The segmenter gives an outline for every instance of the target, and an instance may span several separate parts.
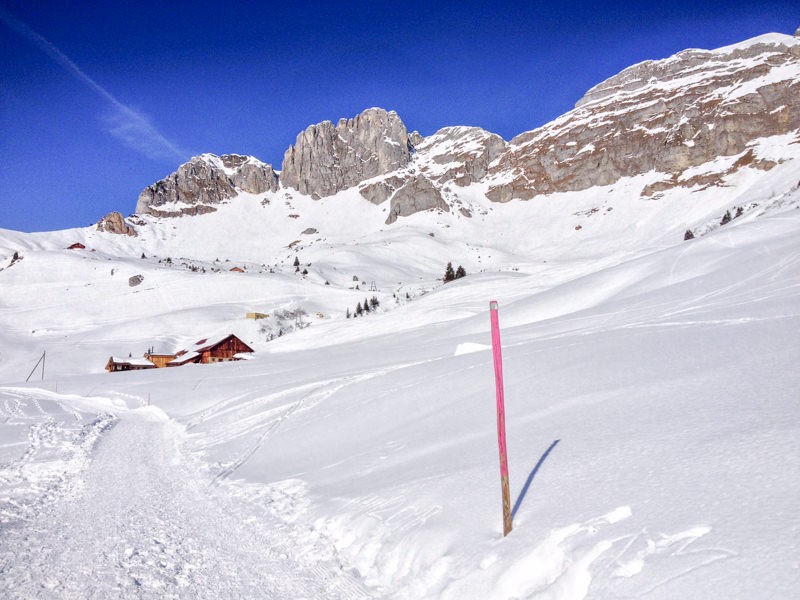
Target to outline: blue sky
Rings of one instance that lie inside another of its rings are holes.
[[[800,23],[796,0],[748,2],[519,2],[315,2],[291,3],[249,2],[39,2],[0,0],[0,228],[37,231],[90,225],[112,209],[131,214],[141,189],[170,173],[192,156],[205,152],[251,154],[279,168],[285,150],[308,124],[352,116],[373,105],[397,111],[409,129],[428,135],[447,125],[477,125],[508,138],[541,125],[569,110],[587,89],[635,62],[666,57],[687,47],[714,48],[772,31],[792,34]]]

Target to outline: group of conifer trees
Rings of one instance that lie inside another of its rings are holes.
[[[359,302],[353,312],[348,308],[346,312],[346,318],[357,317],[373,312],[377,309],[380,303],[377,297],[373,295],[372,298],[364,300],[363,304]]]
[[[739,217],[743,215],[744,208],[740,206],[736,208],[735,215],[732,216],[730,210],[727,210],[721,219],[719,225],[723,226],[727,224],[732,220]],[[695,238],[694,232],[690,229],[687,229],[684,236],[684,242]]]
[[[459,265],[456,270],[453,269],[452,262],[448,262],[443,279],[444,282],[446,283],[466,276],[466,272],[463,266]]]

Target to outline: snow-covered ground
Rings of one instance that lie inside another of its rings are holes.
[[[138,239],[85,230],[32,234],[0,231],[0,596],[11,598],[476,598],[794,598],[800,590],[800,407],[798,403],[800,346],[800,199],[795,161],[788,160],[766,174],[745,169],[730,176],[728,188],[669,190],[660,200],[642,200],[638,193],[657,173],[608,188],[493,206],[473,186],[460,194],[476,216],[421,213],[384,228],[382,210],[346,192],[326,201],[238,198],[211,215],[146,223]],[[108,356],[184,347],[202,337],[233,332],[257,349],[251,361],[110,374],[102,371]],[[500,301],[514,532],[503,539],[488,302]],[[799,145],[776,139],[761,142],[758,152],[792,158]],[[353,320],[344,311],[374,294],[381,301],[379,312]],[[261,322],[243,318],[250,311],[271,313],[270,327],[287,327],[287,334],[269,341]],[[439,281],[448,260],[465,266],[470,276],[444,285]],[[274,315],[299,309],[310,326],[294,330]],[[720,215],[738,205],[747,211],[721,228]],[[24,381],[45,350],[45,368]],[[681,242],[687,227],[699,233],[695,240]],[[295,272],[295,255],[309,275]],[[64,249],[79,240],[86,250]]]

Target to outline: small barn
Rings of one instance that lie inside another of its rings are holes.
[[[134,371],[147,369],[158,368],[155,364],[145,358],[122,358],[111,356],[106,365],[105,369],[110,372],[129,371]]]
[[[207,364],[212,363],[240,360],[240,354],[252,353],[255,351],[232,333],[219,338],[207,338],[199,340],[191,348],[182,350],[176,354],[174,359],[167,363],[168,367],[180,366],[191,363]]]

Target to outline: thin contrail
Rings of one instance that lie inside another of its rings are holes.
[[[123,141],[127,145],[151,158],[177,157],[182,160],[187,156],[163,135],[141,114],[121,102],[88,75],[64,53],[48,40],[33,30],[27,25],[7,12],[4,8],[0,7],[0,20],[21,36],[32,42],[56,62],[111,104],[117,113],[115,118],[118,122],[109,132]]]

